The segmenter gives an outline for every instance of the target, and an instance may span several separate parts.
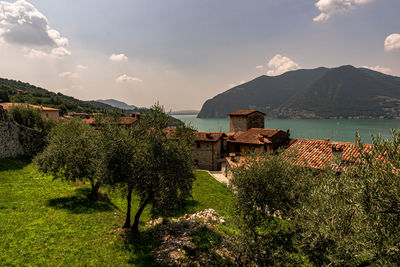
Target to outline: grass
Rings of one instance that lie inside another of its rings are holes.
[[[119,231],[125,217],[125,198],[117,191],[107,191],[107,196],[97,201],[91,201],[86,198],[89,189],[87,185],[56,180],[51,177],[38,173],[29,161],[24,159],[0,161],[0,266],[11,265],[80,265],[118,266],[131,265],[145,266],[156,265],[150,251],[158,244],[145,228],[145,222],[151,219],[148,208],[142,213],[140,229],[144,232],[139,239],[133,239]],[[205,172],[196,171],[196,180],[193,186],[193,198],[186,209],[182,209],[176,212],[175,216],[179,216],[185,213],[191,213],[208,208],[213,208],[221,215],[227,218],[228,223],[220,229],[228,232],[234,222],[228,222],[231,217],[231,193],[227,187],[217,182]],[[133,202],[133,211],[136,211],[138,202],[135,196]]]

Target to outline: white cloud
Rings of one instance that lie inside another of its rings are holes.
[[[53,29],[49,26],[47,18],[41,13],[30,3],[24,0],[17,0],[16,2],[12,3],[0,1],[0,38],[3,42],[11,44],[16,44],[26,48],[32,49],[32,54],[36,51],[40,51],[56,57],[62,57],[72,54],[67,49],[68,43],[68,39],[62,36],[57,30]]]
[[[82,70],[86,70],[89,68],[87,66],[83,65],[77,65],[77,69]]]
[[[108,58],[113,62],[126,62],[128,61],[128,57],[123,54],[113,54]]]
[[[79,76],[79,74],[78,73],[70,72],[64,72],[62,73],[61,73],[57,76],[64,78],[78,78]]]
[[[288,71],[295,70],[300,68],[300,66],[289,58],[288,57],[277,54],[268,62],[268,66],[270,70],[267,73],[267,75],[272,76],[276,76],[284,73]]]
[[[262,65],[258,65],[254,68],[259,69],[263,69],[265,67]]]
[[[369,3],[374,1],[376,0],[319,0],[315,5],[321,12],[318,16],[313,19],[314,21],[318,22],[322,22],[327,20],[334,14],[348,11],[356,7],[357,6]]]
[[[390,35],[385,39],[385,41],[384,46],[386,51],[400,51],[400,34],[395,33]]]
[[[116,79],[117,84],[118,83],[131,83],[142,82],[144,81],[138,78],[129,76],[125,74],[124,74],[120,76]]]
[[[374,67],[368,66],[361,66],[364,68],[370,69],[375,71],[387,74],[391,74],[392,73],[392,69],[385,67],[383,67],[378,65]]]

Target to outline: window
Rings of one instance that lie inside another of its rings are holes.
[[[197,149],[198,148],[202,147],[201,146],[201,143],[200,142],[196,142]]]

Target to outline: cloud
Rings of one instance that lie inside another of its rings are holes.
[[[316,22],[322,22],[327,20],[333,15],[337,13],[340,13],[348,11],[356,7],[357,6],[366,4],[374,1],[376,0],[319,0],[315,5],[321,12],[318,16],[313,19]]]
[[[89,68],[87,66],[81,65],[77,65],[77,69],[82,70],[86,70]]]
[[[265,67],[262,65],[258,65],[254,68],[259,69],[263,69]]]
[[[267,73],[268,76],[276,76],[284,73],[288,71],[295,70],[300,68],[300,66],[289,58],[288,57],[277,54],[268,62],[268,68],[270,69]]]
[[[362,68],[365,68],[373,70],[379,72],[387,74],[391,74],[392,73],[392,69],[384,67],[378,65],[374,67],[366,66],[362,66]]]
[[[57,76],[64,78],[78,78],[79,76],[79,74],[78,73],[70,72],[64,72],[62,73],[61,73]]]
[[[385,51],[400,51],[400,34],[395,33],[390,35],[385,39],[385,41],[384,45]]]
[[[108,58],[113,62],[126,62],[128,61],[128,57],[123,54],[113,54]]]
[[[125,74],[124,74],[120,76],[115,80],[118,83],[133,83],[142,82],[144,81],[138,78],[129,76]]]
[[[72,54],[67,49],[68,43],[68,39],[62,36],[57,30],[53,29],[49,26],[47,18],[41,13],[30,3],[24,0],[17,0],[16,2],[12,3],[0,1],[0,38],[6,43],[19,45],[23,47],[33,49],[36,51],[41,51],[55,57],[62,57]]]

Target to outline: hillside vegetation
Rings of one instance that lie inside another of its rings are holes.
[[[94,101],[84,101],[59,93],[55,93],[39,87],[24,82],[0,78],[0,102],[22,102],[37,105],[41,105],[60,109],[62,113],[71,112],[86,112],[90,113],[95,112],[100,112],[114,109],[110,105]]]
[[[361,68],[356,68],[352,66],[344,66],[336,68],[321,68],[306,70],[306,69],[288,72],[276,77],[262,76],[247,83],[237,86],[206,101],[198,115],[199,118],[223,117],[232,112],[239,109],[254,109],[262,111],[270,118],[323,118],[344,117],[375,118],[383,116],[385,118],[400,118],[400,78]]]

